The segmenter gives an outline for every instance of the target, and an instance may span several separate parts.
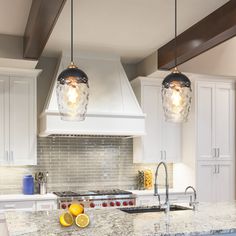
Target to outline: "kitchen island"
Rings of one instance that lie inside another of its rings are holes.
[[[85,229],[81,229],[74,225],[68,228],[61,227],[58,219],[62,210],[58,210],[45,212],[9,212],[5,213],[6,221],[10,236],[17,236],[21,235],[28,236],[72,236],[76,235],[81,236],[147,236],[170,235],[202,235],[225,234],[229,234],[236,235],[236,202],[231,203],[223,203],[213,204],[203,203],[199,205],[197,211],[188,210],[178,211],[173,211],[166,214],[164,212],[154,213],[148,213],[130,214],[123,212],[118,209],[89,209],[85,212],[90,216],[91,221],[89,226]]]

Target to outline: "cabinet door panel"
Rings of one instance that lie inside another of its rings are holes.
[[[180,124],[167,122],[163,119],[162,130],[162,148],[164,152],[164,161],[169,162],[179,162],[181,159],[181,126]]]
[[[7,77],[1,76],[0,79],[0,135],[0,164],[6,164],[9,156],[9,91],[8,93],[9,87],[9,78]]]
[[[227,201],[233,201],[234,199],[234,191],[233,168],[233,162],[222,162],[219,164],[217,164],[216,184],[217,186],[217,200],[218,202]]]
[[[197,124],[198,140],[197,138],[198,144],[198,159],[201,160],[211,160],[213,156],[214,140],[215,135],[214,132],[214,96],[214,90],[215,84],[213,83],[198,83],[197,92]]]
[[[234,110],[233,107],[233,92],[231,86],[231,84],[227,83],[218,83],[217,82],[216,87],[215,100],[216,98],[215,107],[215,145],[218,149],[217,150],[217,158],[219,158],[219,160],[230,160],[232,157],[233,150],[232,149],[234,145],[232,142],[233,136],[233,115]]]
[[[213,164],[202,161],[198,163],[197,176],[197,188],[198,200],[204,202],[214,202],[216,201],[215,186],[215,181],[213,176],[215,175],[215,165]]]
[[[142,104],[143,110],[146,115],[146,131],[147,135],[143,137],[144,152],[145,160],[148,160],[148,162],[157,162],[160,160],[161,140],[161,115],[160,117],[161,111],[161,90],[160,86],[153,86],[144,85],[143,88],[143,93]]]
[[[30,78],[18,78],[14,77],[10,79],[10,159],[12,164],[17,165],[31,164],[35,164],[36,158],[36,131],[35,98],[35,83],[34,79]]]

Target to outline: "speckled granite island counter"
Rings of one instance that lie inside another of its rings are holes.
[[[61,227],[58,220],[61,211],[39,212],[10,212],[5,214],[8,228],[10,236],[17,236],[21,235],[28,236],[72,236],[76,235],[85,236],[147,236],[170,235],[202,235],[225,234],[231,233],[236,235],[236,203],[221,203],[217,204],[200,204],[196,212],[190,210],[170,212],[168,215],[162,212],[160,213],[151,213],[131,214],[125,213],[117,209],[99,209],[101,210],[91,209],[87,210],[87,212],[91,218],[91,222],[88,228],[81,229],[76,226],[65,228]]]

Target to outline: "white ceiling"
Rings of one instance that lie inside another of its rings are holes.
[[[84,50],[113,53],[121,56],[123,62],[134,63],[142,59],[166,43],[174,37],[174,0],[74,0],[74,11],[75,49],[80,50]],[[32,0],[0,0],[0,34],[19,35],[24,35],[25,28],[27,21]],[[229,0],[178,0],[178,24],[179,32],[183,31],[228,1]],[[68,0],[51,35],[44,51],[42,55],[49,56],[56,56],[63,50],[69,50],[70,46],[70,0]]]
[[[0,34],[5,34],[12,35],[23,36],[28,18],[29,13],[32,1],[33,0],[0,0]]]
[[[166,43],[174,37],[174,0],[82,0],[74,0],[74,13],[75,49],[93,51],[114,53],[120,55],[123,62],[130,63],[135,63],[142,59]],[[178,0],[178,31],[181,32],[200,20],[229,0]],[[68,0],[64,8],[52,33],[44,51],[44,55],[51,56],[55,56],[62,50],[69,50],[70,46],[70,1]]]

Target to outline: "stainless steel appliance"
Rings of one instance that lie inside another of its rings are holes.
[[[136,205],[136,195],[131,192],[118,189],[113,189],[111,190],[97,190],[93,191],[77,192],[68,191],[62,192],[54,192],[58,197],[58,208],[61,209],[67,209],[70,205],[72,203],[77,203],[81,204],[86,208],[94,208],[115,207],[128,207]]]

